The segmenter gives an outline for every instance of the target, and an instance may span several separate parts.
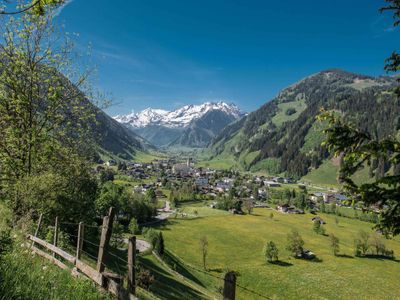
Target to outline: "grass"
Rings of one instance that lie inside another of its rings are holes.
[[[353,246],[354,238],[360,229],[372,233],[372,224],[351,219],[339,217],[339,224],[335,225],[335,215],[321,215],[327,223],[326,228],[328,234],[332,233],[340,239],[340,252],[342,256],[336,257],[331,253],[329,237],[315,234],[312,229],[311,215],[287,215],[274,212],[274,219],[269,218],[270,209],[254,209],[254,215],[217,215],[187,220],[183,219],[171,219],[165,227],[161,227],[165,240],[167,249],[191,266],[185,269],[211,291],[215,292],[223,285],[222,280],[214,277],[222,278],[226,270],[234,270],[240,273],[237,283],[259,294],[280,299],[394,299],[399,297],[400,283],[397,278],[400,267],[399,261],[368,258],[353,258]],[[316,253],[320,262],[314,262],[290,258],[290,253],[285,249],[287,234],[293,229],[299,230],[305,242],[305,247]],[[262,253],[263,246],[268,240],[273,240],[279,248],[282,265],[275,265],[266,263]],[[209,245],[207,265],[209,270],[207,275],[202,272],[201,255],[199,249],[199,238],[207,236]],[[236,299],[262,299],[258,296],[238,287]],[[400,240],[385,240],[386,246],[400,254]]]
[[[307,175],[302,178],[302,181],[306,182],[310,182],[315,185],[320,185],[325,186],[331,188],[331,187],[336,188],[340,186],[337,182],[337,175],[339,168],[338,166],[334,166],[331,162],[330,160],[327,160],[317,168],[308,173]]]
[[[282,103],[278,104],[278,111],[276,115],[272,118],[272,122],[277,126],[279,127],[280,126],[285,122],[294,120],[305,110],[307,106],[305,102],[305,98],[299,100],[290,102]],[[287,115],[286,112],[288,108],[293,108],[297,111],[295,113],[291,115]]]
[[[339,169],[339,167],[332,164],[331,160],[327,160],[321,164],[318,168],[313,170],[306,175],[302,179],[303,182],[310,182],[314,185],[324,186],[330,188],[337,188],[341,186],[337,182],[337,176]],[[368,167],[364,167],[353,175],[352,178],[356,184],[359,184],[371,182],[373,180],[369,176],[369,171]]]
[[[167,157],[164,155],[159,153],[153,152],[144,152],[138,151],[135,155],[134,160],[137,162],[145,163],[149,163],[157,159],[164,159]]]
[[[18,231],[13,230],[11,233],[12,239],[11,248],[0,255],[0,299],[39,299],[112,299],[108,294],[102,293],[88,280],[72,277],[70,271],[63,270],[51,264],[48,260],[32,254],[27,248],[28,244]],[[0,232],[9,230],[9,226],[8,221],[11,217],[11,213],[4,205],[0,203]],[[1,248],[6,244],[0,244]]]

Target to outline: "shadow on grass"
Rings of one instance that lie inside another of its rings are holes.
[[[304,259],[304,260],[316,263],[322,263],[323,261],[323,260],[317,257],[316,257],[312,259]]]
[[[350,255],[344,254],[338,254],[336,255],[337,257],[346,258],[352,259],[355,257]]]
[[[397,262],[397,263],[400,262],[400,260],[396,259],[393,257],[383,255],[369,254],[365,254],[367,255],[359,256],[357,257],[360,258],[374,259],[379,260],[387,260]]]
[[[201,281],[198,280],[189,270],[181,260],[176,257],[170,252],[166,249],[163,259],[171,268],[172,269],[190,280],[204,287],[204,286]]]
[[[225,271],[221,268],[216,268],[212,269],[208,269],[208,271],[213,272],[219,273],[223,273]]]
[[[155,283],[151,286],[150,291],[162,299],[171,299],[175,300],[186,299],[205,299],[205,296],[193,289],[177,280],[170,274],[150,260],[145,258],[140,261],[144,266],[147,269],[154,275],[155,279]]]
[[[271,264],[284,267],[289,267],[294,265],[291,263],[286,262],[278,260],[279,261],[275,261],[269,262]]]

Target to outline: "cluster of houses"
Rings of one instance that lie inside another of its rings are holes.
[[[157,188],[162,186],[162,180],[172,182],[190,182],[196,186],[198,193],[209,196],[210,199],[220,194],[227,194],[234,186],[236,194],[240,195],[244,194],[249,199],[255,199],[253,187],[255,183],[259,185],[257,192],[257,199],[262,200],[268,198],[268,189],[288,184],[297,183],[293,178],[274,176],[276,177],[244,175],[237,172],[225,171],[220,171],[207,168],[196,167],[191,158],[184,161],[178,158],[170,158],[163,160],[155,160],[150,163],[142,163],[134,162],[126,163],[121,169],[119,164],[114,160],[108,160],[104,164],[108,166],[118,166],[119,171],[134,179],[146,179],[152,177],[159,178],[153,183],[144,184],[135,187],[135,192],[140,192],[144,193],[149,189],[153,189],[159,193],[158,197],[165,197]],[[309,203],[316,208],[322,201],[327,204],[334,203],[339,206],[349,206],[349,200],[344,194],[332,192],[328,193],[324,192],[316,192],[309,195]],[[277,205],[277,210],[283,213],[294,214],[303,214],[304,211],[288,204]]]
[[[321,203],[322,201],[326,204],[330,204],[334,203],[338,206],[349,206],[349,200],[347,196],[343,194],[339,193],[330,193],[320,192],[317,192],[309,194],[309,200],[315,204]]]

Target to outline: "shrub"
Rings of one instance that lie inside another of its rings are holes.
[[[287,236],[288,243],[287,248],[292,254],[295,257],[301,257],[303,253],[303,250],[304,242],[302,238],[297,230],[291,230],[293,231],[289,234]]]
[[[278,257],[279,251],[277,247],[273,241],[270,241],[265,245],[264,250],[264,254],[267,259],[268,262],[272,262],[273,260],[277,261],[279,260]]]
[[[313,228],[314,232],[318,234],[325,235],[325,229],[319,220],[315,220],[313,224]]]
[[[165,251],[164,246],[165,248],[164,243],[164,239],[162,233],[163,232],[159,232],[158,237],[156,241],[155,248],[156,252],[161,256],[165,255],[164,254],[164,249]]]
[[[134,218],[132,218],[129,224],[129,230],[131,234],[135,235],[140,234],[140,229],[138,225],[137,220]]]
[[[369,249],[369,234],[362,230],[360,230],[357,239],[356,237],[354,241],[355,247],[355,255],[357,256],[366,255]]]
[[[296,109],[294,108],[288,108],[285,113],[288,117],[289,116],[292,115],[296,113]]]
[[[159,237],[159,235],[157,231],[152,228],[149,228],[149,229],[145,231],[145,238],[149,241],[153,248],[154,249],[158,241]]]
[[[338,238],[332,234],[330,236],[331,243],[331,247],[334,255],[337,256],[339,252],[339,238]]]
[[[155,279],[154,277],[149,270],[141,268],[140,267],[137,273],[138,274],[136,278],[136,285],[146,290],[149,290],[150,287],[153,283]]]

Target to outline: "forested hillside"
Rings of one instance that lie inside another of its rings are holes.
[[[227,127],[214,140],[209,150],[211,154],[211,161],[221,159],[228,161],[238,161],[237,165],[245,169],[257,171],[261,170],[272,174],[285,173],[291,176],[300,177],[319,166],[329,155],[328,151],[321,145],[324,137],[323,132],[324,124],[317,121],[316,118],[322,108],[336,112],[376,138],[380,138],[391,135],[395,135],[398,127],[400,112],[399,100],[393,95],[392,90],[396,82],[394,78],[386,77],[375,78],[351,73],[339,70],[328,70],[308,77],[282,91],[276,98],[268,102],[242,120]],[[371,175],[375,172],[382,173],[390,168],[390,164],[380,161],[374,163],[371,167]]]

